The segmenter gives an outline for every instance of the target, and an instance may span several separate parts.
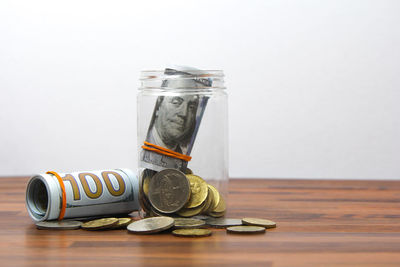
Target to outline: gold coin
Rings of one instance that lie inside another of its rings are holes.
[[[214,213],[221,213],[226,211],[226,205],[223,197],[220,195],[219,203],[218,204],[211,212]]]
[[[208,188],[208,194],[206,199],[204,203],[205,203],[203,208],[201,212],[202,213],[206,213],[212,204],[213,200],[213,193],[212,195],[211,190],[212,189]]]
[[[208,215],[209,215],[216,218],[221,217],[223,217],[225,215],[225,211],[223,212],[217,213],[213,212],[209,212]]]
[[[256,234],[265,233],[265,229],[264,227],[256,226],[232,226],[227,228],[226,228],[228,233],[243,234]]]
[[[267,228],[272,228],[276,227],[276,223],[270,220],[265,219],[253,218],[243,218],[242,221],[243,224],[248,225],[259,226]]]
[[[190,184],[191,194],[189,200],[185,206],[185,208],[194,208],[199,206],[206,200],[208,193],[208,187],[206,182],[200,177],[192,174],[185,175],[188,179]]]
[[[172,233],[173,235],[181,237],[202,237],[209,236],[213,233],[208,229],[176,229],[178,230],[173,230]]]
[[[145,178],[144,176],[143,183],[143,191],[146,197],[148,197],[149,189],[149,185],[150,177],[146,176]]]
[[[184,208],[178,211],[177,214],[183,217],[190,217],[195,216],[201,213],[203,209],[205,202],[203,202],[203,204],[197,207],[193,208]]]
[[[144,193],[147,198],[148,196],[149,188],[149,184],[151,179],[156,173],[155,171],[148,169],[144,169],[141,174],[141,176],[140,183],[141,181],[140,187],[141,193]]]
[[[184,229],[197,228],[201,227],[205,225],[205,221],[197,219],[189,218],[174,218],[175,223],[174,226],[177,229]]]
[[[112,227],[117,224],[119,220],[116,218],[101,218],[103,219],[98,219],[86,222],[82,224],[81,228],[87,230],[97,230],[108,229]]]
[[[207,212],[211,212],[212,211],[216,208],[219,203],[220,199],[220,195],[217,189],[213,186],[209,184],[208,183],[208,188],[211,190],[209,191],[212,195],[212,202]]]
[[[184,172],[186,174],[193,174],[193,172],[190,168],[186,168]]]
[[[121,229],[126,228],[126,226],[130,224],[132,222],[132,218],[118,218],[118,223],[111,228],[114,229]]]
[[[148,200],[147,197],[142,194],[143,195],[139,195],[139,201],[141,206],[146,213],[149,213],[151,209],[151,205]]]

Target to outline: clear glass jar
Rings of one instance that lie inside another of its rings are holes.
[[[186,174],[192,172],[217,189],[222,197],[227,201],[228,182],[228,99],[224,82],[224,73],[219,70],[198,70],[190,68],[172,69],[167,68],[163,71],[141,71],[141,85],[137,97],[137,122],[138,138],[140,198],[145,211],[149,213],[148,209],[152,206],[146,198],[148,187],[144,178],[153,176],[158,172],[165,169],[177,169]],[[179,159],[173,152],[183,157]],[[188,162],[187,156],[192,157]]]

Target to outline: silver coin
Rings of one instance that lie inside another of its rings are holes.
[[[174,218],[175,221],[174,228],[179,229],[186,229],[197,228],[201,227],[205,225],[205,221],[197,219],[189,218]]]
[[[151,218],[147,218],[136,221],[129,224],[127,228],[130,233],[143,234],[157,233],[166,230],[170,228],[174,225],[174,219],[170,217],[149,217]]]
[[[213,218],[207,215],[197,215],[195,216],[191,217],[194,219],[204,220],[202,221],[204,221],[208,219]]]
[[[264,227],[256,226],[233,226],[226,228],[226,229],[228,233],[241,234],[258,234],[265,233],[265,229],[266,230]]]
[[[206,220],[206,224],[212,227],[217,228],[224,228],[232,226],[238,226],[242,225],[242,220],[238,219],[226,218],[211,218]]]
[[[154,208],[160,212],[169,214],[177,211],[181,209],[188,201],[190,197],[190,184],[185,174],[178,170],[174,169],[166,169],[159,172],[152,177],[149,184],[149,188],[148,197],[151,204]]]
[[[61,230],[73,230],[81,228],[82,222],[78,221],[40,221],[42,222],[38,222],[34,225],[36,225],[37,229],[42,229]]]

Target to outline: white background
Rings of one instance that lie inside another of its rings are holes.
[[[399,151],[400,146],[400,1],[304,1],[89,1],[33,1],[1,0],[0,8],[0,175],[26,175],[50,170],[67,171],[123,167],[136,169],[136,96],[140,69],[162,69],[168,63],[191,65],[199,68],[224,70],[230,99],[230,173],[232,177],[392,179],[400,179]]]

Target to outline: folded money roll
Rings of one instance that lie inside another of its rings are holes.
[[[111,214],[128,213],[139,210],[138,190],[139,186],[138,180],[136,176],[131,170],[125,169],[114,169],[112,170],[107,170],[85,171],[69,173],[58,173],[50,171],[44,174],[39,174],[32,176],[28,183],[26,191],[26,206],[29,214],[34,221],[59,220],[66,218],[76,218],[98,216]]]

